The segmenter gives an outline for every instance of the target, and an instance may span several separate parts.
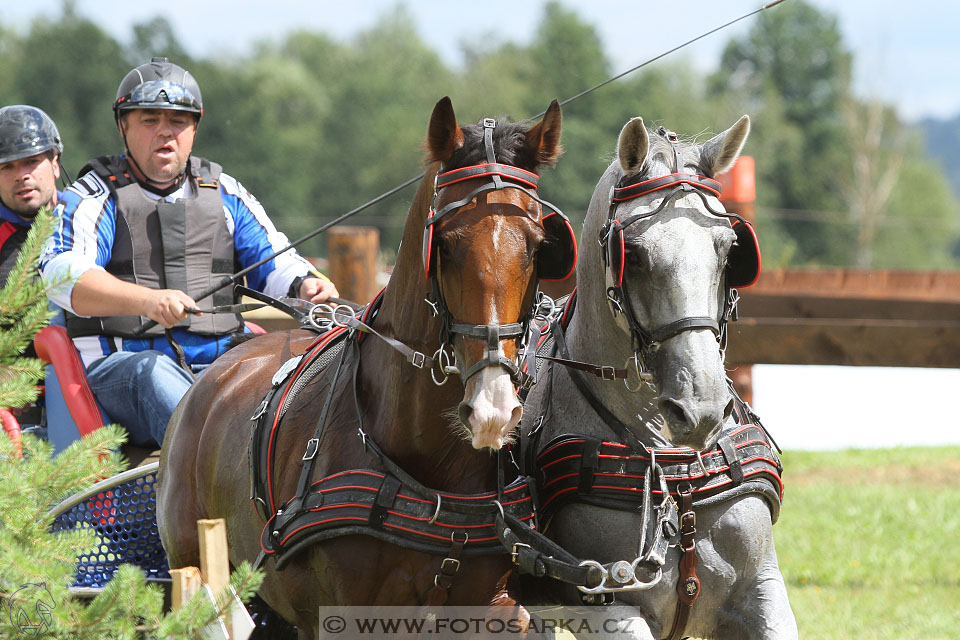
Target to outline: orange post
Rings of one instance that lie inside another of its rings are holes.
[[[753,156],[740,156],[732,167],[718,177],[722,187],[722,193],[720,199],[727,211],[735,212],[755,226],[756,211],[755,165]],[[744,401],[752,404],[752,365],[741,364],[730,375],[737,392]]]

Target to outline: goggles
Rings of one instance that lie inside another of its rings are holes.
[[[117,109],[132,108],[176,108],[202,114],[202,103],[182,85],[167,80],[151,80],[143,83],[134,88],[129,95],[121,98],[117,103]]]

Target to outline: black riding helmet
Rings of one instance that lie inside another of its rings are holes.
[[[198,121],[203,112],[201,91],[198,84],[190,72],[162,57],[153,57],[150,62],[140,65],[129,72],[120,83],[113,107],[117,121],[122,112],[137,109],[164,109],[185,111],[196,114]]]
[[[55,148],[58,155],[62,155],[63,147],[57,127],[50,117],[41,109],[27,105],[13,105],[0,108],[0,165],[39,154]]]

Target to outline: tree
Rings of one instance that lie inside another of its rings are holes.
[[[131,67],[124,54],[122,47],[101,29],[88,20],[66,14],[57,23],[43,19],[35,21],[13,60],[3,60],[15,69],[14,80],[21,101],[42,108],[54,119],[65,141],[64,166],[72,177],[89,158],[117,151],[119,139],[113,119],[112,104],[121,78]]]
[[[96,431],[73,444],[55,458],[51,457],[52,445],[27,434],[22,439],[22,456],[5,434],[0,437],[0,637],[36,636],[88,640],[123,638],[172,638],[195,637],[217,617],[213,605],[199,594],[178,611],[163,615],[163,589],[146,583],[142,571],[132,566],[121,567],[99,595],[89,602],[69,594],[68,587],[74,580],[76,556],[98,545],[96,529],[87,527],[52,533],[50,508],[64,499],[121,470],[125,463],[117,451],[126,438],[121,428],[112,425]],[[0,324],[6,327],[0,334],[0,408],[18,407],[37,398],[36,383],[44,377],[40,360],[18,357],[34,335],[49,320],[46,289],[35,274],[43,242],[55,224],[49,210],[42,210],[35,220],[5,286],[0,291]],[[250,599],[262,580],[262,574],[253,571],[246,562],[232,574],[231,583],[242,599]],[[226,602],[229,591],[218,595],[218,602]]]
[[[869,267],[873,262],[873,247],[886,214],[887,205],[903,164],[906,139],[905,133],[896,121],[878,100],[862,104],[851,99],[845,104],[844,113],[846,120],[853,163],[850,179],[842,181],[842,192],[847,201],[852,221],[857,228],[854,258],[854,266]]]
[[[844,207],[836,177],[847,172],[850,165],[848,153],[844,146],[844,124],[840,107],[850,92],[851,56],[844,47],[836,19],[801,0],[760,15],[746,37],[729,43],[723,54],[719,70],[710,79],[712,92],[734,94],[754,118],[753,140],[758,158],[759,204],[789,210],[842,211]],[[851,239],[849,227],[839,224],[810,224],[808,219],[784,218],[779,222],[797,243],[799,261],[838,264],[846,262]]]

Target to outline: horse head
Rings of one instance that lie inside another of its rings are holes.
[[[743,281],[754,260],[759,271],[759,256],[752,232],[746,222],[725,212],[718,199],[721,185],[712,178],[730,167],[738,157],[750,129],[749,118],[745,115],[731,128],[702,144],[679,140],[675,134],[663,128],[649,132],[640,117],[628,121],[618,139],[618,159],[608,172],[609,184],[600,183],[610,204],[606,223],[599,231],[605,269],[605,287],[616,325],[630,344],[636,371],[650,373],[658,394],[656,401],[671,443],[700,450],[712,443],[734,407],[723,365],[722,347],[727,316],[734,299],[730,287],[752,283]]]
[[[556,227],[545,220],[555,213],[546,211],[536,192],[538,167],[552,164],[560,154],[561,111],[558,102],[552,102],[541,122],[533,126],[484,118],[479,124],[459,126],[448,97],[437,103],[429,124],[427,141],[428,161],[442,163],[436,179],[430,216],[427,220],[423,250],[425,273],[442,322],[440,360],[447,360],[447,371],[458,370],[465,391],[457,416],[474,448],[498,450],[510,437],[522,414],[516,391],[519,380],[518,356],[535,301],[538,273],[551,244],[557,241],[552,232]]]

